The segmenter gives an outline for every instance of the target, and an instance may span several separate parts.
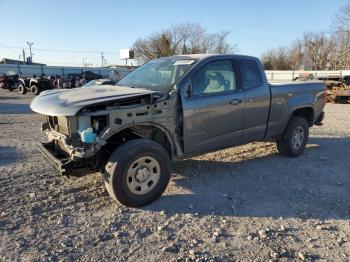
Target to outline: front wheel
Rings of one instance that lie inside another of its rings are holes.
[[[127,142],[116,149],[110,157],[104,171],[103,176],[106,188],[110,196],[126,206],[133,207],[138,207],[146,205],[154,201],[160,197],[167,187],[170,177],[170,168],[171,164],[168,154],[161,145],[152,141],[145,139],[136,139]]]
[[[27,91],[25,87],[23,86],[25,85],[19,84],[18,88],[18,92],[21,94],[25,94]]]
[[[30,89],[31,93],[35,95],[38,95],[40,92],[39,88],[35,85],[32,85]]]
[[[292,157],[296,157],[300,155],[304,150],[308,141],[309,133],[309,128],[308,123],[305,118],[297,116],[293,116],[287,127],[285,132],[282,138],[276,141],[278,150],[281,155]]]

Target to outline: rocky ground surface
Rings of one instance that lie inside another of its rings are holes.
[[[197,157],[174,163],[172,179],[163,197],[154,203],[141,209],[126,208],[111,200],[104,188],[100,174],[93,174],[82,177],[60,177],[39,154],[36,149],[36,143],[45,139],[38,129],[42,117],[30,111],[29,104],[33,96],[27,95],[23,96],[0,89],[0,261],[173,261],[350,261],[350,105],[338,104],[327,105],[324,126],[311,129],[311,137],[307,149],[303,155],[294,159],[278,156],[274,143],[254,143]]]

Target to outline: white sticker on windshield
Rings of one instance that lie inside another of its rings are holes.
[[[196,61],[194,60],[179,60],[175,62],[174,65],[189,65],[193,63],[194,62]]]

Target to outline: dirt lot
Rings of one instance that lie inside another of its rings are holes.
[[[174,163],[172,180],[164,196],[154,203],[141,209],[129,209],[121,206],[111,200],[105,190],[99,173],[81,177],[60,177],[38,153],[35,146],[36,142],[45,139],[39,132],[39,124],[43,117],[29,111],[29,103],[33,97],[29,95],[23,96],[0,89],[0,261],[52,261],[108,261],[112,260],[129,261],[267,261],[271,260],[288,261],[314,260],[325,261],[350,261],[350,105],[327,105],[325,123],[323,127],[312,128],[308,148],[303,155],[295,159],[280,157],[273,143],[255,143],[240,147],[221,151]]]

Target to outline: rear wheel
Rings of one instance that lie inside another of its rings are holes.
[[[40,92],[39,88],[35,85],[32,85],[30,89],[31,93],[35,95],[38,95]]]
[[[110,195],[124,205],[131,207],[138,207],[146,205],[154,201],[162,195],[168,184],[170,177],[170,168],[171,164],[168,154],[161,145],[152,141],[145,139],[136,139],[127,142],[115,150],[110,157],[103,174],[106,188]]]
[[[21,94],[25,94],[27,91],[23,84],[19,84],[18,87],[18,92]]]
[[[308,123],[305,118],[297,116],[293,116],[287,127],[287,128],[282,138],[276,141],[278,150],[281,155],[292,157],[296,157],[300,155],[304,150],[308,141],[309,132],[309,128]]]

